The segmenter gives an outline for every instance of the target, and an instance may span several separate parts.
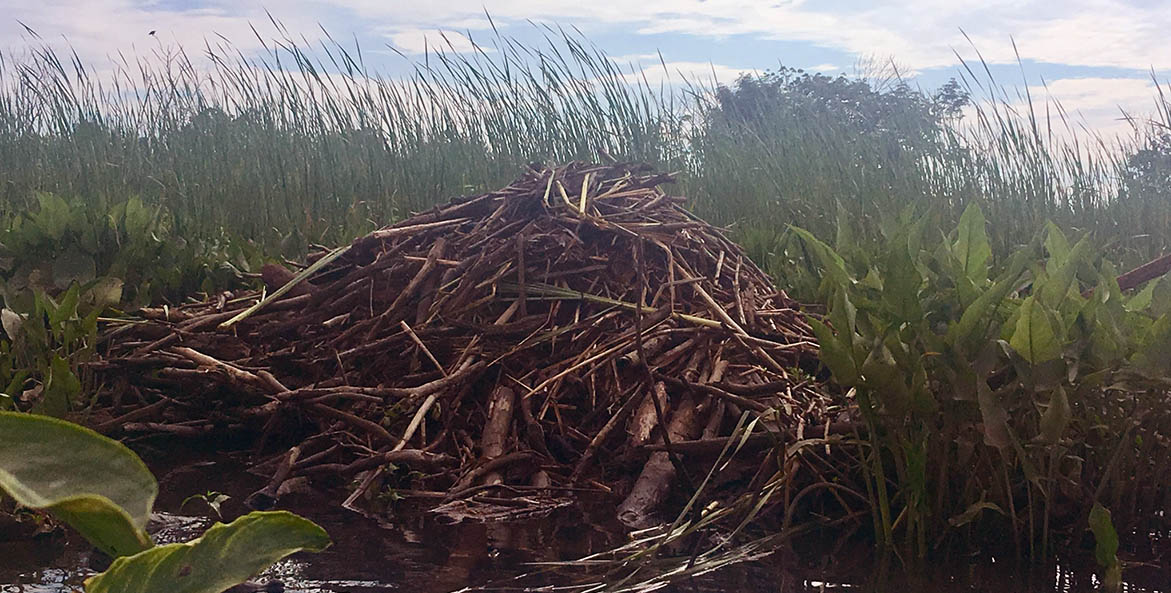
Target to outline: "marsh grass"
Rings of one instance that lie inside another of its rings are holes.
[[[415,62],[410,76],[389,79],[368,68],[362,49],[329,38],[319,45],[292,35],[274,20],[275,40],[257,34],[265,49],[249,56],[218,38],[199,50],[161,45],[150,55],[95,65],[52,47],[33,35],[22,56],[0,55],[0,210],[10,215],[32,209],[36,190],[88,200],[118,201],[134,195],[170,210],[185,237],[227,233],[262,243],[272,253],[309,242],[337,242],[451,197],[505,185],[527,162],[598,158],[599,152],[683,172],[682,189],[699,215],[738,228],[758,258],[766,259],[779,230],[793,223],[820,234],[834,231],[839,213],[848,214],[864,236],[880,232],[884,215],[907,208],[943,211],[942,224],[953,223],[967,201],[980,200],[991,221],[996,253],[1004,253],[1050,218],[1063,226],[1089,230],[1115,246],[1126,261],[1144,259],[1165,249],[1170,222],[1166,197],[1122,191],[1126,156],[1138,143],[1110,145],[1080,127],[1059,105],[1029,95],[1010,97],[981,64],[962,64],[964,84],[980,101],[938,134],[912,146],[862,141],[852,129],[819,114],[785,109],[755,126],[716,125],[715,82],[666,73],[673,83],[655,85],[642,71],[616,62],[576,32],[540,26],[545,41],[527,45],[498,33],[467,54],[439,44]]]
[[[34,190],[90,197],[140,195],[145,201],[170,208],[182,228],[198,235],[224,227],[247,238],[271,240],[295,231],[318,241],[337,241],[456,195],[504,185],[529,161],[597,158],[597,151],[660,162],[668,142],[662,125],[673,111],[650,86],[620,73],[616,64],[578,37],[548,28],[548,45],[536,49],[499,36],[490,50],[461,55],[438,47],[404,79],[387,79],[367,70],[360,50],[333,43],[315,48],[284,33],[258,56],[246,56],[225,42],[208,45],[197,60],[183,48],[162,48],[134,62],[124,58],[102,71],[73,56],[65,61],[46,44],[33,44],[22,58],[0,57],[0,160],[3,164],[0,207],[11,214],[31,208]]]

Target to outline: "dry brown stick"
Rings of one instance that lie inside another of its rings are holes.
[[[380,440],[388,442],[394,441],[394,437],[384,428],[379,424],[323,404],[312,404],[309,408],[324,416],[335,419],[344,421],[354,427],[362,430],[368,434]]]
[[[354,393],[379,397],[386,399],[395,398],[421,398],[436,392],[443,391],[449,387],[460,383],[484,367],[485,363],[478,363],[474,362],[465,365],[454,373],[415,387],[376,387],[344,386],[324,388],[320,387],[303,387],[277,394],[278,398],[284,401],[296,401],[304,399],[311,399],[337,393]]]
[[[279,488],[289,476],[294,465],[300,456],[301,450],[300,446],[293,446],[281,460],[272,477],[265,487],[249,495],[244,502],[245,506],[253,510],[263,511],[271,509],[277,501]]]
[[[400,320],[400,327],[412,340],[420,349],[429,360],[445,378],[449,375],[442,365],[436,358],[430,350],[409,325],[404,320]]]
[[[280,389],[274,389],[273,385],[255,374],[187,347],[174,347],[172,351],[201,366],[217,369],[234,379],[272,393],[280,393]]]
[[[517,270],[518,296],[519,312],[522,318],[527,316],[527,310],[526,299],[527,295],[526,282],[526,270],[525,253],[526,241],[524,232],[517,233]]]
[[[655,403],[648,398],[644,398],[631,420],[629,429],[630,435],[629,442],[631,446],[640,446],[650,442],[658,423]],[[654,384],[653,396],[659,400],[658,405],[664,411],[670,410],[667,392],[665,386],[660,380]]]
[[[212,424],[208,424],[197,426],[144,422],[142,423],[125,423],[122,427],[124,431],[131,432],[140,432],[170,434],[175,436],[188,437],[200,437],[208,434],[215,428]]]
[[[597,451],[616,427],[620,425],[636,406],[644,400],[647,390],[641,389],[630,396],[620,409],[615,413],[611,417],[598,433],[593,437],[575,466],[570,478],[571,482],[575,483],[579,481],[588,467]]]
[[[1171,254],[1167,254],[1143,265],[1129,271],[1118,277],[1118,282],[1121,290],[1126,291],[1137,287],[1146,282],[1167,274],[1171,271]]]
[[[489,399],[488,418],[483,430],[481,440],[481,456],[488,461],[503,455],[505,448],[505,442],[512,425],[513,413],[516,397],[515,391],[505,385],[498,385],[493,391]],[[492,484],[501,483],[502,479],[501,475],[495,471],[484,476],[484,483]]]
[[[521,462],[537,460],[536,454],[530,451],[516,451],[488,461],[464,475],[451,489],[448,496],[449,500],[457,498],[469,488],[477,488],[476,484],[484,475],[499,471],[509,466]]]
[[[355,246],[361,247],[365,247],[375,243],[399,236],[409,235],[420,232],[460,225],[471,220],[468,218],[457,218],[459,219],[444,220],[428,223],[417,224],[405,226],[393,227],[376,231],[354,241]]]
[[[750,409],[759,413],[763,413],[770,409],[767,405],[747,398],[730,393],[713,385],[708,385],[688,382],[656,371],[655,378],[666,383],[680,388],[697,391],[718,397],[728,402],[733,403],[743,408]]]
[[[416,412],[407,428],[405,429],[402,437],[390,452],[401,451],[424,420],[427,412],[437,399],[439,391],[434,391],[427,395],[426,399]],[[381,476],[384,468],[378,467],[366,475],[361,483],[347,498],[343,503],[343,509],[356,510],[354,504]],[[444,381],[450,380],[468,369],[472,369],[477,367],[473,359],[468,358],[458,372],[444,377]]]
[[[663,437],[668,440],[663,444],[668,450],[654,452],[648,460],[629,494],[618,507],[618,518],[625,525],[636,528],[648,526],[651,521],[651,515],[663,501],[677,475],[676,465],[672,462],[670,455],[678,453],[674,446],[678,442],[695,438],[702,428],[700,417],[702,408],[693,396],[685,396],[672,415]]]
[[[446,246],[446,240],[440,236],[434,243],[428,253],[426,259],[420,269],[402,291],[398,295],[393,303],[388,307],[387,312],[395,311],[408,300],[414,297],[416,291],[431,272],[435,269],[437,260],[442,257]]]
[[[452,467],[458,463],[456,459],[448,455],[428,452],[416,449],[403,449],[384,452],[373,456],[363,458],[351,463],[345,467],[343,474],[350,475],[389,464],[401,464],[420,469],[428,470]]]
[[[175,326],[170,334],[141,347],[131,353],[131,357],[141,356],[167,346],[179,338],[180,332],[201,329],[207,326],[217,324],[234,316],[237,311],[229,311],[215,314],[206,314]]]
[[[163,409],[167,405],[172,402],[167,399],[161,399],[146,406],[137,408],[127,413],[100,424],[93,427],[95,431],[102,434],[107,434],[116,430],[121,429],[124,424],[144,419],[152,416]]]
[[[744,439],[743,451],[751,451],[771,447],[775,445],[796,440],[795,431],[786,431],[782,433],[772,432],[758,432],[749,436],[717,437],[680,441],[672,443],[672,449],[682,454],[693,455],[699,455],[718,454],[730,440],[737,440]],[[865,431],[865,427],[859,424],[851,422],[834,422],[817,428],[816,432],[824,439],[852,435],[859,431]],[[661,443],[652,443],[640,447],[646,451],[666,451],[666,446]]]
[[[699,284],[692,284],[692,288],[705,302],[713,313],[735,333],[743,338],[749,339],[753,338],[743,328],[733,320],[719,303]],[[783,367],[761,348],[758,346],[752,349],[773,371],[784,372]],[[695,277],[676,261],[679,271],[686,279]]]

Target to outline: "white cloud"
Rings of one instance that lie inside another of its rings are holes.
[[[660,54],[656,53],[639,53],[637,54],[627,54],[611,56],[611,59],[618,63],[624,64],[629,63],[639,64],[653,61],[657,63],[660,59]]]
[[[633,73],[625,76],[630,83],[646,83],[653,86],[664,84],[682,84],[691,83],[703,87],[711,87],[713,82],[720,84],[731,84],[741,75],[752,72],[751,69],[739,68],[726,65],[706,62],[682,61],[666,61],[665,64],[659,62],[657,54],[653,63],[649,64],[643,63],[636,67]]]
[[[420,29],[411,29],[388,33],[388,37],[392,45],[407,54],[422,54],[428,51],[434,52],[438,50],[443,52],[468,53],[475,51],[474,42],[464,35],[450,30],[445,31]],[[490,47],[481,46],[482,50],[486,52],[495,51]]]
[[[806,66],[805,70],[810,72],[814,72],[827,73],[837,71],[841,69],[837,66],[829,63],[824,63],[816,65],[807,67]]]
[[[1016,60],[1010,39],[1016,38],[1022,57],[1065,64],[1171,69],[1171,52],[1162,33],[1171,28],[1171,12],[1157,2],[1141,5],[1123,0],[1070,0],[1057,10],[1045,0],[985,0],[979,3],[940,3],[933,0],[896,0],[871,8],[848,10],[802,0],[763,2],[756,0],[645,0],[635,3],[584,3],[579,0],[501,0],[486,3],[481,0],[452,0],[441,3],[386,3],[379,0],[327,0],[369,19],[383,19],[426,26],[452,27],[454,23],[482,17],[486,9],[497,20],[544,20],[576,25],[632,28],[640,33],[677,33],[709,38],[742,35],[806,42],[859,55],[893,56],[913,70],[955,66],[954,48],[966,56],[975,57],[960,29],[967,32],[987,61],[1008,64]]]
[[[1154,112],[1157,92],[1151,79],[1086,77],[1082,78],[1064,78],[1051,81],[1046,86],[1030,86],[1029,91],[1036,101],[1050,99],[1059,103],[1072,118],[1074,125],[1082,124],[1105,137],[1125,136],[1131,132],[1131,126],[1124,118],[1124,113],[1144,120]]]
[[[238,49],[248,52],[261,46],[250,26],[251,22],[267,25],[268,17],[258,3],[246,1],[223,4],[210,2],[199,8],[167,8],[154,3],[133,2],[129,0],[57,1],[50,0],[38,2],[15,2],[5,7],[0,23],[0,49],[23,47],[28,37],[20,23],[28,25],[48,44],[56,47],[71,46],[85,59],[99,60],[125,52],[149,53],[170,45],[179,45],[197,54],[207,41],[217,43],[219,35],[231,39]],[[279,16],[291,31],[313,33],[313,19],[294,13]]]

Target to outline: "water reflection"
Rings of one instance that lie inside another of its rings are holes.
[[[543,573],[517,584],[509,577],[533,568],[526,563],[574,559],[611,548],[625,537],[604,504],[596,509],[575,506],[559,509],[550,515],[509,524],[465,522],[451,525],[404,505],[382,526],[349,512],[320,504],[319,499],[305,495],[282,501],[284,507],[312,518],[328,530],[335,544],[322,554],[298,555],[282,561],[261,575],[260,581],[280,580],[287,591],[307,593],[448,592],[476,585],[487,591],[518,591],[522,590],[575,591],[565,574]],[[903,593],[966,591],[978,593],[1076,593],[1098,590],[1090,556],[1028,571],[985,556],[932,563],[906,570],[876,563],[866,543],[829,546],[816,542],[797,542],[791,550],[775,553],[764,561],[709,574],[664,589],[690,593],[748,591],[799,593],[846,590]],[[84,543],[60,534],[31,541],[0,542],[0,593],[60,593],[79,590],[89,574],[90,552]],[[181,500],[206,484],[207,470],[223,475],[223,468],[204,467],[198,472],[170,472],[163,481],[153,529],[159,542],[184,541],[200,534],[209,521],[190,506],[180,512]],[[1155,565],[1134,565],[1126,570],[1125,592],[1171,593],[1171,573]],[[258,485],[243,473],[237,483],[216,486],[229,489],[234,501],[241,501]],[[226,517],[244,510],[225,505]]]

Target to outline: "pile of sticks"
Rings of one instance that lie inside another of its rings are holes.
[[[237,432],[258,435],[260,451],[280,450],[265,466],[273,481],[252,502],[271,503],[283,482],[298,475],[321,481],[340,477],[349,490],[345,505],[359,508],[385,487],[392,466],[416,471],[407,492],[428,493],[447,502],[481,495],[499,501],[540,493],[614,488],[621,475],[640,477],[620,488],[619,518],[632,526],[646,523],[670,492],[688,458],[725,439],[742,414],[764,414],[782,432],[827,424],[828,398],[797,368],[815,364],[817,345],[794,303],[720,231],[693,216],[659,187],[672,179],[645,166],[573,164],[558,168],[532,166],[520,179],[498,191],[452,201],[330,251],[317,252],[299,274],[271,264],[264,269],[265,291],[222,296],[179,307],[143,309],[136,320],[107,328],[107,350],[91,366],[102,386],[96,407],[106,413],[100,431],[212,437]]]

